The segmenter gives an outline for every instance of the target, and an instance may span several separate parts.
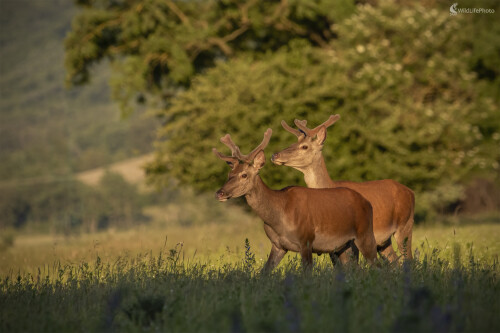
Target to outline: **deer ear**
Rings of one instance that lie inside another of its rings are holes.
[[[323,145],[325,140],[326,140],[327,133],[326,128],[325,126],[321,126],[317,133],[316,138],[318,144]]]
[[[258,152],[253,161],[253,166],[259,170],[265,165],[265,155],[263,151],[262,150]]]

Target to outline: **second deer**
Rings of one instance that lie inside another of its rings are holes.
[[[285,121],[281,122],[285,130],[297,136],[298,142],[279,152],[272,155],[271,161],[278,165],[286,165],[301,171],[304,175],[304,180],[309,188],[334,188],[343,187],[352,189],[359,193],[369,201],[373,208],[373,228],[379,252],[391,261],[397,260],[397,256],[391,244],[391,236],[394,235],[399,249],[407,258],[412,259],[411,245],[413,220],[415,199],[413,191],[396,181],[388,179],[363,182],[341,181],[334,181],[329,176],[322,153],[322,149],[326,138],[326,129],[340,119],[340,115],[331,115],[327,121],[313,129],[306,127],[307,121],[294,120],[299,130],[289,127]],[[345,252],[339,259],[343,262],[347,260]]]
[[[285,188],[281,190],[273,190],[266,186],[260,177],[259,172],[265,163],[265,156],[263,150],[269,142],[272,131],[268,129],[261,144],[248,155],[241,154],[239,147],[235,145],[228,134],[221,138],[221,142],[228,146],[232,152],[232,156],[225,156],[213,148],[214,153],[231,167],[227,182],[216,193],[216,200],[225,201],[231,198],[245,196],[247,202],[250,206],[264,221],[264,229],[272,244],[271,251],[263,271],[270,271],[277,265],[288,251],[299,252],[301,256],[304,267],[312,265],[312,253],[330,253],[346,247],[353,241],[367,260],[371,263],[376,259],[376,245],[373,233],[372,218],[372,208],[369,202],[356,192],[347,188],[325,189],[312,189],[294,186]]]

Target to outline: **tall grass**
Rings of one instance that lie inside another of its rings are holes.
[[[50,269],[33,274],[3,276],[0,282],[0,331],[117,331],[124,332],[147,331],[207,332],[356,332],[361,331],[384,332],[466,332],[470,331],[495,332],[500,331],[500,294],[498,261],[483,262],[474,258],[473,251],[463,254],[460,245],[454,245],[454,255],[443,259],[438,250],[421,251],[419,259],[399,265],[385,264],[381,267],[353,266],[333,267],[326,256],[318,257],[311,272],[303,272],[298,257],[288,256],[283,264],[269,275],[260,275],[261,264],[256,262],[248,240],[240,260],[231,262],[220,260],[202,262],[184,258],[181,244],[171,249],[164,248],[158,255],[149,253],[131,257],[120,257],[113,262],[105,263],[98,256],[95,261],[64,265],[56,264]]]

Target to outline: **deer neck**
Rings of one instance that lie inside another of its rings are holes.
[[[249,205],[259,216],[267,224],[273,227],[278,227],[280,223],[280,218],[284,209],[284,202],[281,191],[276,191],[269,188],[262,180],[259,175],[255,181],[254,187],[245,196],[246,200]]]
[[[320,155],[319,158],[310,165],[300,170],[304,175],[304,179],[306,183],[308,188],[328,188],[333,186],[333,182],[328,173],[324,159],[322,155]]]

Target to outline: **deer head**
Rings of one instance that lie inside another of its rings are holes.
[[[298,129],[291,128],[284,120],[281,123],[284,129],[298,137],[298,142],[279,152],[272,155],[271,160],[274,164],[281,165],[286,165],[300,170],[306,168],[314,163],[321,157],[323,145],[326,138],[326,129],[340,119],[340,115],[331,115],[327,121],[313,129],[306,128],[307,120],[295,120],[294,122]]]
[[[255,148],[251,153],[244,155],[241,153],[239,147],[234,144],[229,134],[227,134],[219,140],[231,149],[232,156],[226,156],[220,153],[213,147],[213,151],[217,157],[225,161],[231,167],[231,171],[229,173],[227,182],[215,194],[216,199],[220,201],[225,201],[233,197],[239,197],[245,195],[254,187],[255,181],[261,168],[265,165],[265,156],[263,151],[268,144],[273,131],[269,128],[264,134],[264,138],[260,145]]]

